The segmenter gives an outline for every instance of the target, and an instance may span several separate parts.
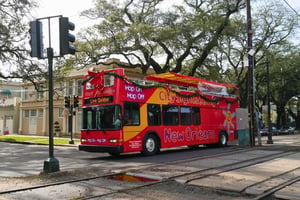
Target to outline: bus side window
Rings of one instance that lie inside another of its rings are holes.
[[[179,115],[178,106],[176,105],[163,105],[162,109],[163,111],[163,124],[166,125],[179,125]]]
[[[192,107],[192,111],[193,123],[195,125],[199,125],[201,124],[201,120],[200,109],[199,107]]]
[[[180,115],[181,125],[191,125],[191,108],[187,106],[180,106]]]
[[[139,125],[140,123],[140,116],[139,105],[138,103],[126,102],[124,104],[124,125]]]
[[[148,125],[161,125],[161,110],[160,105],[156,104],[148,104],[147,108],[148,118]]]

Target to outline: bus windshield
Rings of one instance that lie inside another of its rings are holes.
[[[88,130],[120,130],[122,126],[122,120],[121,115],[122,117],[121,110],[121,106],[119,105],[108,105],[104,106],[100,106],[84,108],[83,111],[83,129]]]

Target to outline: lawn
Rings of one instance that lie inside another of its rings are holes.
[[[23,143],[29,143],[38,144],[42,144],[46,145],[49,144],[49,138],[47,137],[32,136],[14,135],[2,135],[4,136],[0,136],[0,142],[4,142]],[[54,145],[68,145],[69,143],[70,138],[59,138],[55,137],[54,140]],[[74,139],[75,144],[79,144],[80,143],[78,139]]]

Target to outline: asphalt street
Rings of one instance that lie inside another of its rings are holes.
[[[139,153],[127,154],[122,155],[119,157],[113,157],[106,153],[93,153],[78,151],[78,146],[54,146],[54,157],[59,160],[60,170],[63,171],[74,169],[90,168],[94,167],[101,168],[109,168],[117,171],[118,168],[123,169],[161,163],[204,156],[211,156],[221,152],[232,151],[232,148],[236,148],[236,144],[224,149],[216,148],[201,148],[194,150],[189,149],[185,147],[170,149],[162,151],[160,154],[148,157],[143,156]],[[23,144],[0,142],[0,156],[1,160],[0,165],[0,177],[11,177],[31,175],[35,175],[40,174],[43,170],[44,160],[47,160],[49,156],[49,149],[47,145],[37,145]]]

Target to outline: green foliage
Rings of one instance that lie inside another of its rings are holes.
[[[299,50],[295,49],[295,50],[289,49],[288,53],[280,51],[280,47],[279,49],[273,49],[271,52],[270,50],[268,59],[270,71],[270,95],[272,103],[276,104],[278,117],[277,120],[277,126],[280,127],[287,124],[287,113],[289,102],[293,102],[293,105],[297,105],[299,100],[300,90],[300,77],[299,73],[300,69],[300,57]],[[266,100],[267,91],[266,86],[266,63],[258,65],[256,70],[259,83],[257,86],[257,99],[260,101],[261,105],[267,103]],[[296,113],[291,116],[296,120],[300,119],[300,115],[298,117]],[[286,50],[290,47],[285,46]]]
[[[130,64],[140,66],[145,72],[150,66],[158,73],[170,71],[179,72],[183,69],[185,62],[191,62],[191,69],[189,74],[195,74],[196,70],[200,69],[205,62],[208,55],[214,47],[218,46],[218,40],[229,27],[229,20],[232,15],[240,10],[244,5],[242,0],[212,1],[192,1],[186,0],[180,5],[166,5],[165,1],[160,0],[148,1],[122,1],[122,3],[116,3],[115,1],[99,0],[95,2],[95,8],[86,11],[82,14],[92,19],[101,19],[101,22],[83,32],[80,37],[87,44],[78,46],[82,54],[78,57],[77,64],[86,64],[86,61],[97,64],[112,56],[117,56],[122,57]],[[170,8],[167,10],[159,8],[164,5]]]
[[[28,25],[27,17],[29,16],[30,11],[35,5],[34,1],[20,0],[1,0],[0,3],[0,45],[0,61],[4,63],[8,63],[12,64],[21,63],[26,59],[26,51],[27,51],[24,47],[26,42],[28,45],[27,38],[27,32],[23,30],[29,30]]]
[[[42,63],[38,63],[30,58],[29,51],[29,21],[32,17],[31,13],[30,15],[31,10],[37,6],[35,0],[0,0],[0,64],[6,67],[1,67],[0,72],[0,78],[7,79],[17,78],[25,81],[29,81],[33,83],[37,91],[44,91],[43,84],[39,84],[42,80],[44,83],[47,72],[47,68]]]
[[[248,103],[248,69],[246,60],[249,50],[247,45],[248,33],[246,27],[246,13],[244,0],[229,0],[219,1],[211,0],[203,1],[185,0],[180,4],[164,5],[164,0],[143,1],[139,0],[110,1],[105,0],[96,0],[95,7],[81,13],[89,18],[98,21],[95,25],[87,29],[80,34],[77,48],[80,52],[65,65],[83,65],[104,63],[108,58],[117,56],[132,66],[139,66],[144,72],[151,68],[157,73],[161,73],[171,71],[215,81],[233,84],[240,88],[241,106],[246,107]],[[278,52],[285,52],[289,53],[293,49],[289,48],[288,37],[295,29],[297,20],[279,0],[272,1],[251,1],[252,13],[253,47],[256,64],[255,71],[257,98],[258,102],[264,101],[266,92],[265,85],[265,69],[266,51],[272,56],[276,57]],[[282,94],[287,95],[282,99],[288,99],[297,94],[295,90],[289,91],[285,90]],[[271,70],[273,76],[274,63],[283,63],[273,60]],[[280,94],[280,88],[272,85],[275,91]],[[289,73],[284,73],[283,76],[290,76]],[[282,59],[286,59],[284,53]]]

